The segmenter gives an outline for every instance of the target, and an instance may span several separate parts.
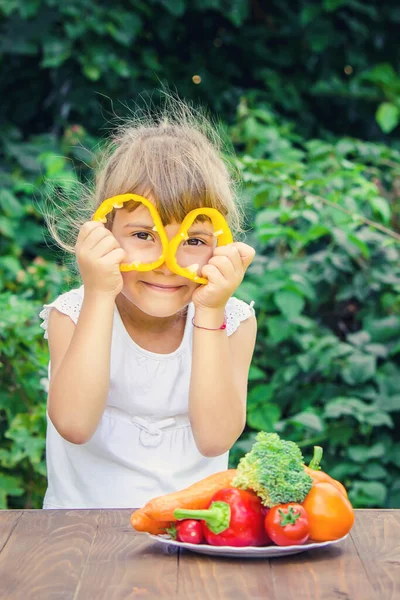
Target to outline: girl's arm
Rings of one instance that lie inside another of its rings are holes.
[[[51,366],[48,408],[49,417],[60,434],[69,441],[76,444],[82,444],[89,440],[98,426],[105,408],[109,388],[111,343],[115,299],[122,289],[123,283],[119,264],[125,259],[125,253],[110,231],[98,222],[90,221],[83,224],[79,233],[75,249],[77,259],[84,285],[84,298],[76,328],[69,318],[55,310],[51,311],[48,330]]]
[[[199,451],[206,457],[218,456],[228,451],[239,437],[245,426],[248,373],[254,349],[257,329],[256,317],[250,316],[229,338],[224,330],[209,331],[195,328],[193,334],[193,352],[189,407],[190,418],[193,434]],[[201,327],[217,328],[223,323],[224,311],[220,309],[196,310],[194,322]]]
[[[87,442],[95,431],[100,421],[106,404],[110,379],[110,364],[111,342],[114,307],[114,300],[111,295],[85,294],[80,314],[76,327],[69,317],[55,310],[50,311],[48,334],[51,364],[50,383],[48,399],[48,413],[53,424],[62,437],[72,443],[79,444]]]

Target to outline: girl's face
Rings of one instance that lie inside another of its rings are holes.
[[[165,318],[174,315],[190,303],[194,291],[199,285],[192,281],[174,273],[164,263],[152,271],[136,271],[122,272],[124,284],[122,294],[143,312],[151,316]],[[126,253],[126,258],[124,262],[130,263],[134,261],[141,263],[150,263],[156,261],[162,253],[162,246],[158,235],[154,228],[154,222],[148,209],[142,203],[133,211],[129,212],[123,208],[116,210],[112,228],[112,233]],[[209,221],[201,222],[196,221],[188,231],[189,239],[183,242],[177,251],[177,260],[179,265],[186,268],[192,266],[200,274],[201,268],[211,259],[216,243],[213,227]],[[170,223],[164,227],[169,241],[178,233],[180,223]]]

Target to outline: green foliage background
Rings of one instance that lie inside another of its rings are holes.
[[[230,454],[232,466],[250,446],[258,430],[274,430],[300,444],[307,460],[315,443],[325,447],[323,468],[346,484],[355,507],[400,507],[400,445],[398,437],[400,402],[400,239],[400,146],[399,142],[400,94],[398,31],[400,8],[395,0],[362,2],[355,0],[293,1],[204,0],[96,1],[0,0],[0,53],[2,69],[0,99],[0,507],[40,507],[45,487],[45,412],[48,352],[38,316],[41,306],[77,282],[46,239],[40,210],[44,180],[64,186],[67,179],[88,177],[93,159],[92,151],[107,132],[115,115],[124,116],[148,91],[157,105],[160,82],[170,84],[184,98],[200,101],[223,120],[237,152],[237,165],[243,174],[243,196],[248,217],[248,240],[259,252],[238,295],[247,301],[255,300],[259,326],[257,346],[250,375],[247,429]],[[197,86],[192,78],[196,75],[202,80]]]

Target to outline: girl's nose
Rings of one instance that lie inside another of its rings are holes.
[[[160,266],[155,269],[154,268],[154,272],[162,273],[164,275],[172,275],[173,273],[168,267],[164,261]]]

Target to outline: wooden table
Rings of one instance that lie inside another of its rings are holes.
[[[283,600],[332,600],[390,600],[400,599],[400,510],[357,510],[355,524],[348,539],[341,544],[283,558],[268,559],[248,559],[214,558],[185,551],[167,552],[164,546],[154,542],[145,535],[135,533],[129,524],[130,510],[18,510],[0,511],[0,598],[6,600],[58,600],[65,599],[78,600],[145,599],[160,598],[192,600],[248,599]]]

